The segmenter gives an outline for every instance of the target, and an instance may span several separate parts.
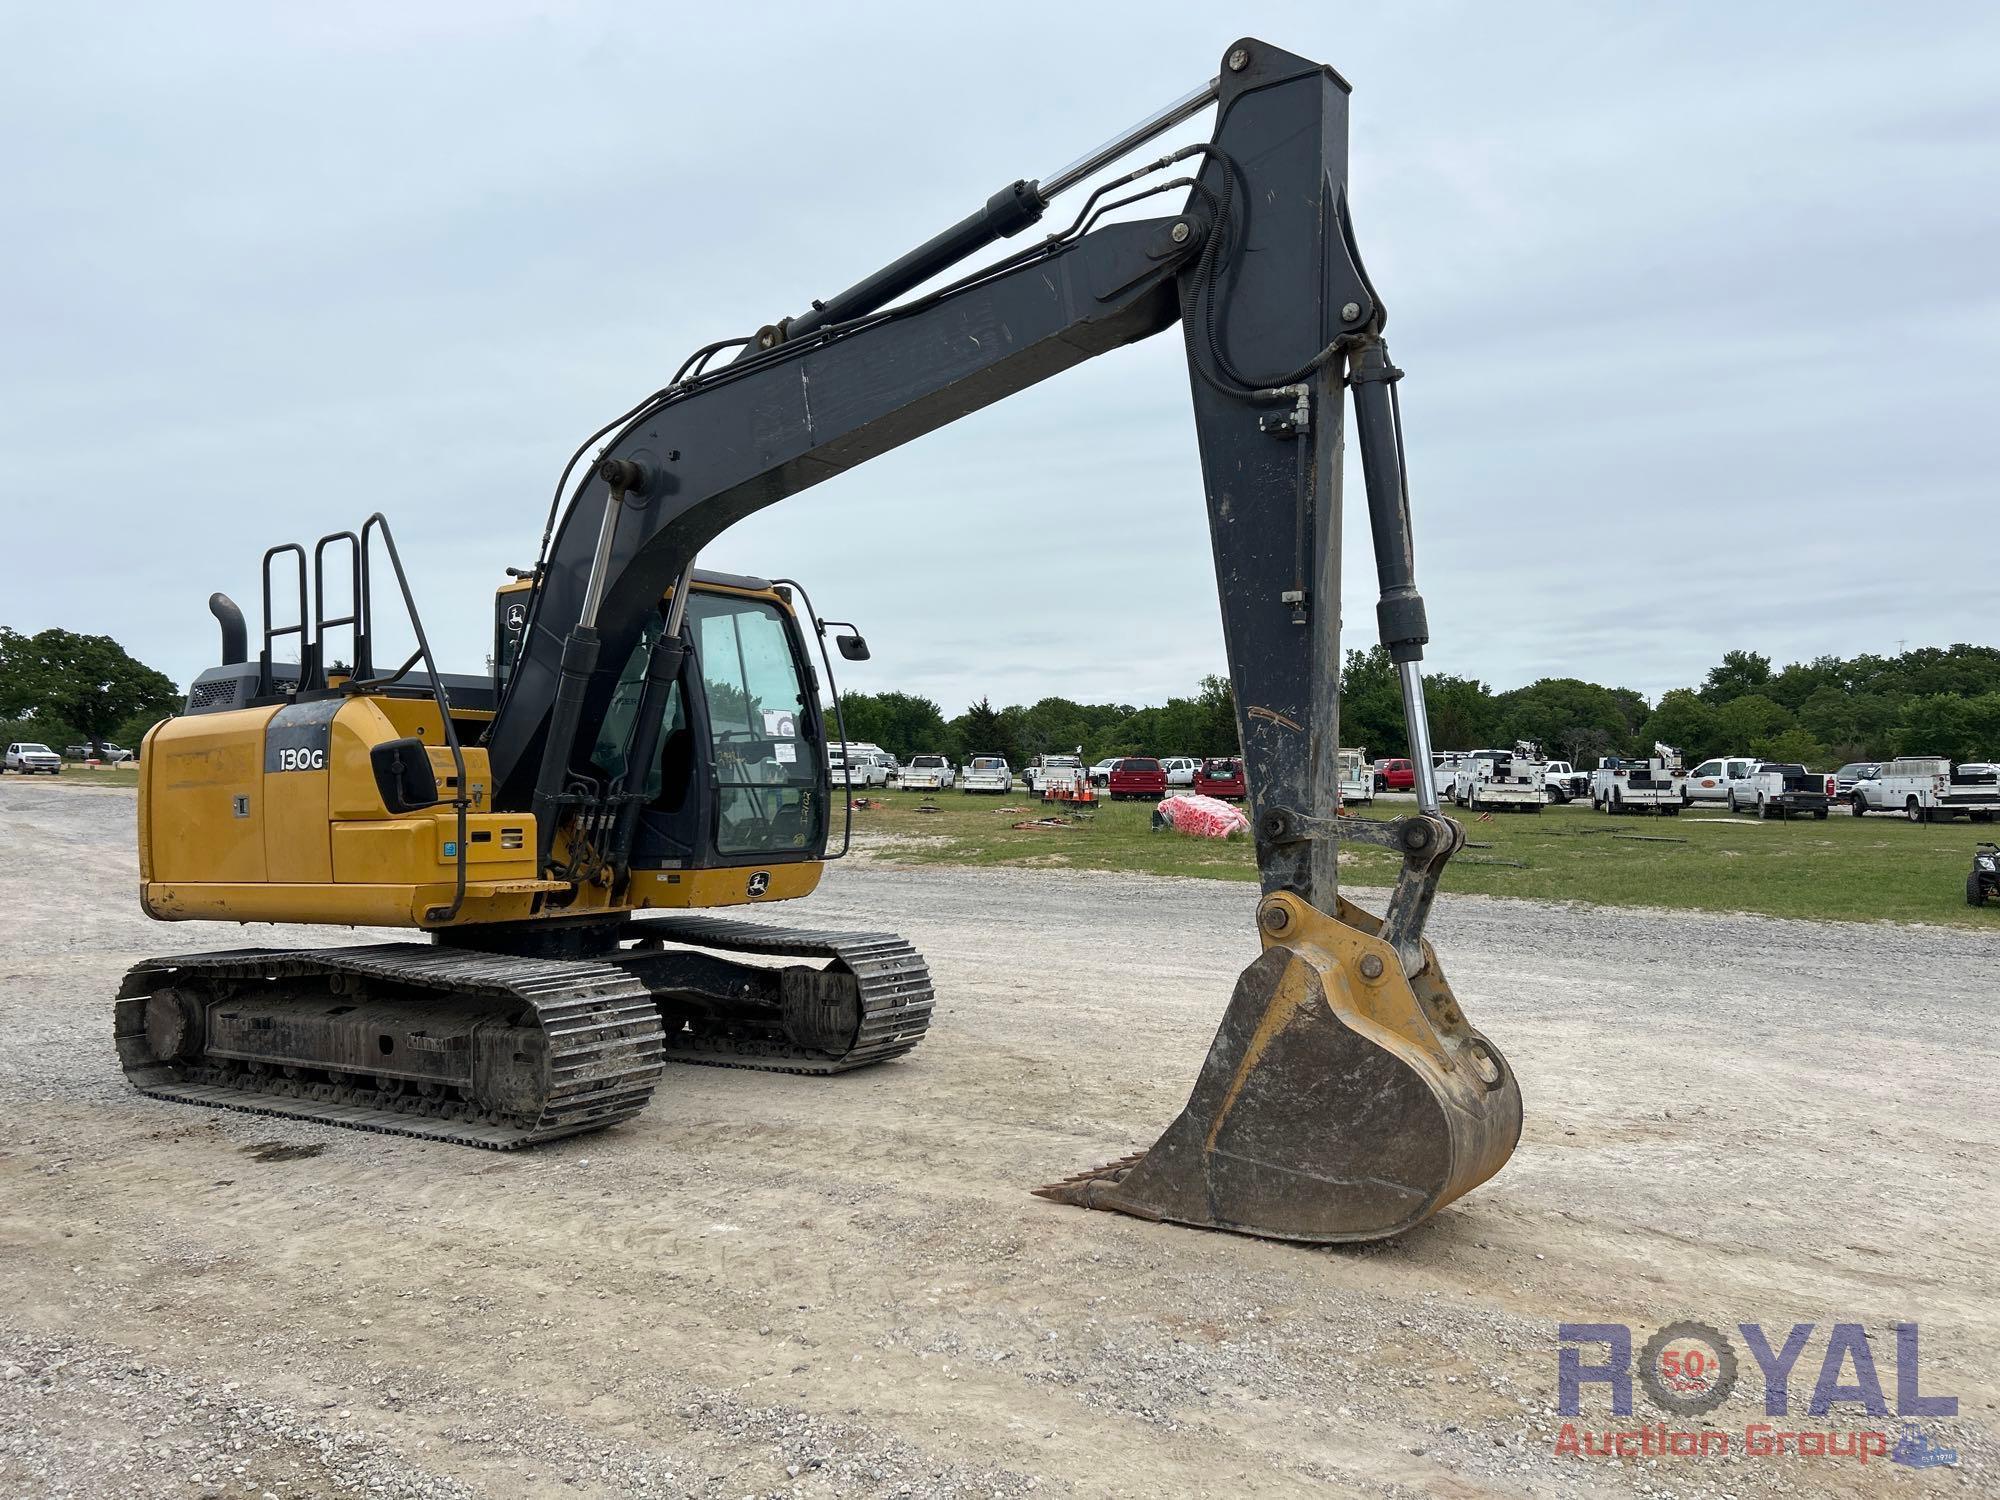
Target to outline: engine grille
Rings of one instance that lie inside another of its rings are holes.
[[[189,698],[189,710],[194,711],[233,705],[237,695],[238,683],[234,678],[196,683],[191,690]]]

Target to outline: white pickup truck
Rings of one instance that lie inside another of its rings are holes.
[[[939,790],[949,788],[955,784],[955,770],[948,758],[939,754],[920,754],[914,756],[909,764],[902,769],[900,784],[904,790]]]
[[[1587,797],[1590,789],[1590,773],[1576,769],[1567,760],[1551,760],[1544,763],[1544,790],[1547,801],[1560,804]]]
[[[889,777],[889,768],[886,755],[878,746],[857,742],[840,743],[836,741],[828,749],[828,762],[831,783],[837,786],[844,784],[854,789],[886,788]]]
[[[43,772],[58,776],[62,769],[62,759],[46,745],[38,742],[15,742],[7,745],[4,756],[4,770],[27,775]]]
[[[1679,752],[1672,747],[1656,743],[1650,759],[1603,757],[1592,776],[1591,795],[1593,807],[1613,813],[1642,813],[1651,811],[1663,816],[1677,816],[1686,802],[1685,779],[1681,770]]]
[[[1818,819],[1826,819],[1829,810],[1828,777],[1823,773],[1810,772],[1801,764],[1755,761],[1744,774],[1730,780],[1727,799],[1730,812],[1755,811],[1758,817],[1766,819],[1808,814]]]
[[[1730,781],[1749,774],[1757,762],[1756,758],[1745,755],[1728,755],[1703,761],[1685,775],[1684,786],[1689,803],[1724,803],[1728,801]]]
[[[1474,811],[1521,810],[1539,813],[1547,801],[1544,766],[1530,746],[1517,744],[1512,751],[1493,749],[1475,750],[1457,764],[1448,792],[1455,805]]]
[[[1857,780],[1853,792],[1853,806],[1857,816],[1873,812],[1901,812],[1912,822],[1948,821],[1962,812],[1975,822],[1991,822],[2000,810],[2000,772],[1992,763],[1969,763],[1956,766],[1943,757],[1903,757],[1881,764],[1874,775]]]
[[[1013,790],[1013,778],[1011,769],[1006,759],[999,756],[976,756],[971,759],[959,783],[962,791],[968,794],[977,792],[1007,794]]]

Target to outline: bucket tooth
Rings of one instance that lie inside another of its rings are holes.
[[[1335,920],[1282,893],[1266,902],[1288,903],[1286,941],[1272,942],[1240,978],[1186,1107],[1149,1150],[1037,1190],[1054,1201],[1189,1225],[1312,1244],[1376,1240],[1408,1229],[1499,1171],[1518,1141],[1523,1113],[1518,1084],[1498,1050],[1467,1024],[1437,969],[1434,953],[1414,981],[1405,978],[1392,948],[1372,932]]]

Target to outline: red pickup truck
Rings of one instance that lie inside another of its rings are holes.
[[[1242,761],[1234,758],[1211,758],[1203,761],[1197,771],[1193,786],[1195,793],[1228,800],[1241,800],[1247,796],[1247,784]]]
[[[1392,758],[1376,761],[1375,766],[1376,789],[1390,791],[1414,791],[1414,768],[1408,759]]]
[[[1129,798],[1164,797],[1167,787],[1167,774],[1156,758],[1127,757],[1115,763],[1109,774],[1108,791],[1113,801]]]

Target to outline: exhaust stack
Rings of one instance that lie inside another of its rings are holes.
[[[221,665],[235,665],[247,661],[247,625],[240,607],[224,593],[216,592],[209,597],[208,608],[219,624],[221,632]]]

